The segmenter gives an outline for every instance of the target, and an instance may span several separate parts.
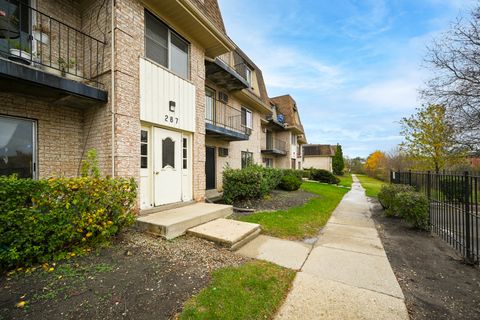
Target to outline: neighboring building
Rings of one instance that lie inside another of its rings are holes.
[[[332,164],[332,160],[335,154],[337,146],[333,145],[307,144],[303,146],[303,168],[311,168],[327,170],[333,172]]]
[[[262,133],[262,149],[263,163],[267,166],[278,168],[293,169],[302,169],[302,145],[307,142],[303,126],[301,122],[297,105],[294,99],[289,95],[275,97],[270,99],[272,112],[272,116],[263,119],[262,124],[263,129]]]

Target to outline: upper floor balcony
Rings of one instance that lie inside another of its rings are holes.
[[[25,1],[17,0],[5,0],[0,3],[0,83],[3,91],[15,92],[49,98],[53,101],[69,98],[72,103],[82,106],[89,102],[104,102],[108,100],[108,95],[99,79],[103,70],[105,43],[84,32],[69,25],[58,19],[27,5]]]
[[[251,130],[247,124],[247,119],[248,117],[246,113],[240,109],[235,108],[221,101],[215,99],[208,96],[208,90],[207,92],[205,121],[206,129],[206,134],[211,137],[213,137],[227,141],[235,141],[248,140]]]
[[[279,139],[274,138],[271,132],[267,131],[266,140],[266,144],[264,148],[262,148],[261,153],[264,154],[276,156],[286,156],[287,154],[287,145],[286,141]]]

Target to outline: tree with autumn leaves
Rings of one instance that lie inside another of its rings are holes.
[[[382,151],[377,150],[369,155],[365,163],[365,170],[368,175],[374,177],[380,178],[384,178],[386,171],[386,161],[387,159],[385,155]]]

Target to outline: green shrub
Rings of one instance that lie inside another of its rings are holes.
[[[302,183],[302,178],[295,174],[290,173],[286,173],[282,178],[279,187],[284,190],[289,191],[294,191],[299,189]]]
[[[327,170],[319,169],[315,169],[311,171],[311,177],[313,180],[325,183],[332,184],[338,184],[340,181],[340,179]]]
[[[260,198],[267,194],[274,183],[272,177],[272,181],[268,181],[264,175],[266,171],[265,168],[259,165],[251,165],[243,169],[234,169],[228,168],[223,171],[223,196],[226,203],[231,204],[239,200]]]
[[[393,210],[395,214],[403,218],[411,225],[416,228],[424,230],[428,230],[430,225],[429,218],[429,201],[425,195],[421,193],[412,191],[407,191],[405,192],[400,192],[396,194],[389,210]]]
[[[224,200],[227,204],[231,204],[241,200],[262,198],[272,190],[278,188],[293,188],[281,183],[284,182],[283,177],[289,176],[288,180],[297,180],[296,184],[302,184],[302,172],[299,170],[266,168],[260,165],[251,165],[243,169],[236,169],[226,168],[223,173],[223,196]],[[297,188],[291,190],[297,190]]]
[[[266,181],[267,186],[268,190],[272,190],[278,188],[281,181],[283,175],[283,171],[280,169],[270,168],[260,167],[263,172],[263,177]]]
[[[465,186],[465,182],[463,178],[458,178],[452,177],[454,178],[446,178],[440,179],[439,183],[441,191],[445,197],[445,200],[451,202],[455,201],[464,202],[466,201],[465,194],[466,189]]]
[[[398,184],[386,184],[382,186],[380,191],[378,194],[378,199],[382,206],[385,210],[385,215],[390,216],[394,214],[389,208],[391,207],[393,201],[395,196],[400,192],[415,191],[413,187],[408,185]]]
[[[311,170],[307,169],[303,169],[305,170],[301,170],[302,178],[303,178],[310,180],[311,178],[311,174],[312,176]]]
[[[66,257],[69,253],[79,251],[105,241],[124,227],[134,222],[134,216],[132,210],[136,202],[136,182],[132,179],[103,179],[91,177],[69,178],[53,178],[46,180],[18,179],[14,176],[0,178],[0,268],[5,269],[23,265],[28,265]]]

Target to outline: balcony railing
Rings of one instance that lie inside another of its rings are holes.
[[[268,139],[267,137],[266,144],[266,150],[271,150],[283,152],[286,152],[287,148],[286,147],[286,142],[282,140],[276,139]]]
[[[235,108],[230,106],[223,102],[218,100],[211,100],[207,101],[205,122],[221,128],[239,133],[248,135],[250,133],[250,129],[246,128],[242,123],[242,117],[241,110]]]
[[[24,4],[20,1],[7,0],[0,10],[0,55],[14,61],[28,65],[46,72],[91,85],[97,87],[102,87],[97,78],[103,70],[105,43],[44,13]]]

